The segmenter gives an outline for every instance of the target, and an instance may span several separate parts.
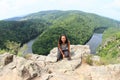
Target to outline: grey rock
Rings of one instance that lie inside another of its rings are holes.
[[[57,61],[57,57],[53,57],[47,56],[45,62],[56,62]]]
[[[82,56],[90,54],[90,49],[88,45],[83,45],[85,46],[81,45],[70,45],[70,50],[72,59],[75,59],[83,57]],[[53,57],[57,57],[57,54],[58,48],[56,47],[54,48],[50,51],[50,55],[49,53],[48,56]]]
[[[26,80],[30,80],[36,77],[41,75],[41,67],[39,66],[35,63],[31,61],[27,61],[27,63],[23,65],[19,68],[18,69],[19,76],[23,77],[22,78]]]
[[[120,80],[120,64],[113,64],[98,66],[90,66],[86,64],[83,65],[82,62],[82,57],[86,57],[85,56],[90,54],[90,51],[89,46],[83,45],[71,45],[71,54],[72,60],[67,60],[69,59],[65,58],[64,59],[57,62],[56,63],[57,57],[57,47],[52,49],[50,52],[51,53],[47,56],[34,54],[30,54],[25,58],[16,56],[8,53],[0,55],[0,80],[36,80]],[[93,55],[95,56],[92,56],[92,60],[95,61],[100,61],[100,58],[101,57]]]
[[[0,65],[3,66],[4,66],[12,62],[13,60],[13,54],[6,53],[2,55],[0,55],[0,60],[1,64]]]

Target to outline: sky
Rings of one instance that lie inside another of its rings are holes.
[[[103,16],[108,17],[113,19],[118,20],[120,21],[120,0],[0,0],[0,20],[9,18],[13,17],[17,17],[26,15],[31,13],[40,12],[38,11],[53,10],[78,10],[86,12],[93,13]]]

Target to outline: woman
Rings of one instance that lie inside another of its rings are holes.
[[[67,57],[69,61],[71,59],[70,50],[70,42],[65,34],[62,34],[59,39],[58,42],[58,50],[57,61],[66,57]]]

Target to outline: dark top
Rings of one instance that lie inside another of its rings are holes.
[[[61,44],[61,48],[64,52],[64,50],[68,50],[68,46],[67,43],[65,44]]]

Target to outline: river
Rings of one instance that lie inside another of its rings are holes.
[[[97,47],[101,44],[102,40],[102,33],[94,33],[90,40],[85,44],[88,45],[89,45],[91,50],[91,53],[93,54],[97,53],[96,52]],[[29,53],[33,53],[32,50],[32,46],[35,40],[34,38],[33,40],[31,40],[27,43],[26,44],[27,48],[23,51],[25,53],[23,54]]]
[[[20,48],[23,50],[22,53],[24,54],[31,53],[32,54],[33,53],[32,48],[32,46],[34,42],[36,39],[37,38],[33,39],[23,45],[24,46]],[[23,48],[24,49],[22,49],[22,48]]]
[[[94,54],[96,53],[96,50],[98,47],[102,42],[102,33],[94,33],[92,37],[86,44],[87,45],[89,45],[91,50],[91,53]]]

